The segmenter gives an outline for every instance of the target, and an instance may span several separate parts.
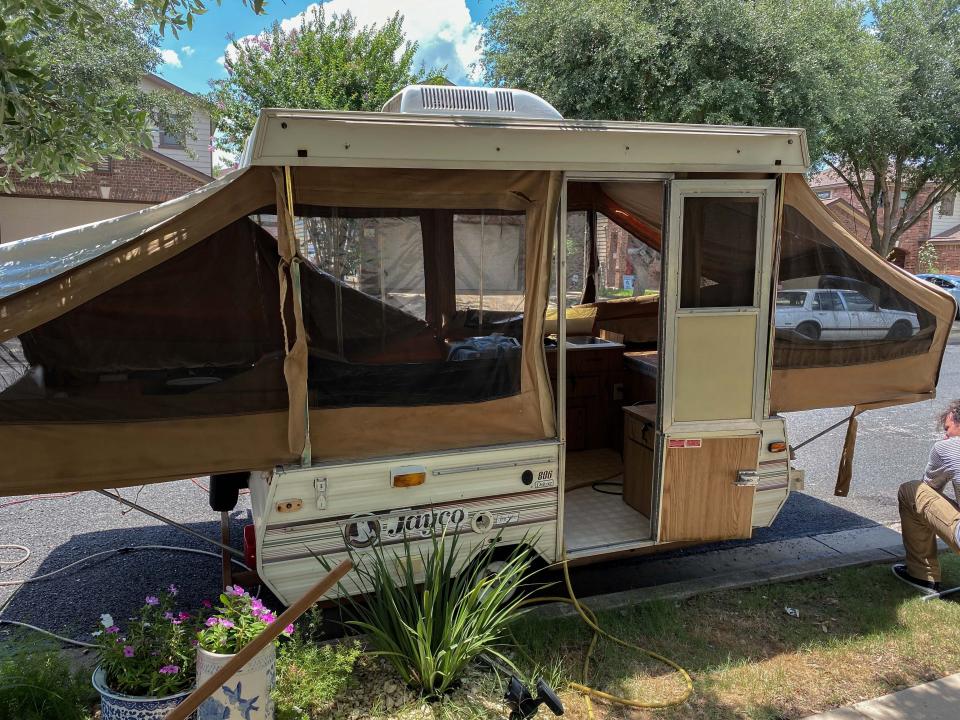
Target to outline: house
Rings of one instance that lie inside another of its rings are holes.
[[[212,180],[212,152],[209,144],[213,129],[209,112],[199,108],[193,112],[192,133],[196,139],[174,137],[156,128],[152,133],[153,149],[139,149],[123,160],[107,159],[91,171],[76,177],[70,182],[45,183],[37,179],[15,179],[16,191],[11,194],[0,194],[0,242],[6,242],[122,215],[178,197]],[[140,83],[142,89],[164,89],[191,95],[186,91],[155,75],[147,74]]]
[[[899,238],[895,254],[902,259],[903,265],[909,272],[918,272],[918,248],[928,240],[936,248],[939,260],[939,271],[951,274],[960,274],[960,210],[955,192],[947,194]],[[817,174],[810,180],[810,184],[816,194],[845,229],[866,245],[870,246],[870,228],[869,221],[853,191],[837,174],[831,171]],[[915,202],[923,202],[936,187],[931,183],[916,197]]]

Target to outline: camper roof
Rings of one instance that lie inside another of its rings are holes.
[[[500,169],[547,169],[595,171],[707,172],[711,171],[804,173],[810,163],[804,129],[525,118],[276,109],[263,109],[248,142],[240,165]]]

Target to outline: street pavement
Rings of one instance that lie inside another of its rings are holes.
[[[180,588],[183,607],[196,607],[202,599],[215,597],[219,590],[220,568],[218,559],[183,553],[150,551],[108,556],[76,567],[50,580],[14,588],[1,583],[39,576],[97,552],[130,546],[153,544],[212,549],[198,540],[94,493],[83,493],[60,499],[19,501],[27,498],[0,498],[0,544],[21,544],[32,551],[29,560],[18,566],[0,564],[0,617],[34,624],[85,640],[105,611],[122,618],[133,614],[146,596],[175,582]],[[773,527],[756,530],[752,541],[717,544],[678,551],[657,558],[657,565],[649,558],[623,560],[575,569],[572,577],[576,591],[584,596],[625,591],[670,581],[668,567],[685,567],[680,560],[694,555],[789,540],[798,541],[784,546],[799,561],[809,559],[806,538],[894,523],[897,519],[896,490],[900,483],[920,476],[932,442],[937,438],[936,414],[951,398],[960,397],[960,346],[950,345],[946,351],[936,400],[862,414],[850,497],[833,497],[833,488],[845,427],[841,427],[797,452],[796,466],[806,469],[806,492],[792,494]],[[219,537],[219,517],[207,505],[206,493],[192,481],[186,480],[123,490],[123,495],[162,513],[212,538]],[[850,409],[831,409],[789,414],[790,443],[797,444],[845,416]],[[231,515],[233,545],[240,546],[241,526],[249,521],[249,502],[244,495]],[[18,558],[18,551],[0,551],[2,562]]]

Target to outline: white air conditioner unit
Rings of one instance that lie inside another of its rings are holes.
[[[562,120],[561,114],[542,98],[524,90],[424,85],[411,85],[400,91],[383,105],[381,112],[394,113],[510,118]]]

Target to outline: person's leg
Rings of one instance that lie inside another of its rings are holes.
[[[940,536],[954,551],[959,552],[955,534],[957,524],[960,520],[960,512],[952,502],[922,481],[914,481],[901,484],[898,494],[898,499],[902,526],[901,531],[906,554],[906,565],[909,575],[917,579],[939,583],[940,571],[937,553],[936,537]]]

